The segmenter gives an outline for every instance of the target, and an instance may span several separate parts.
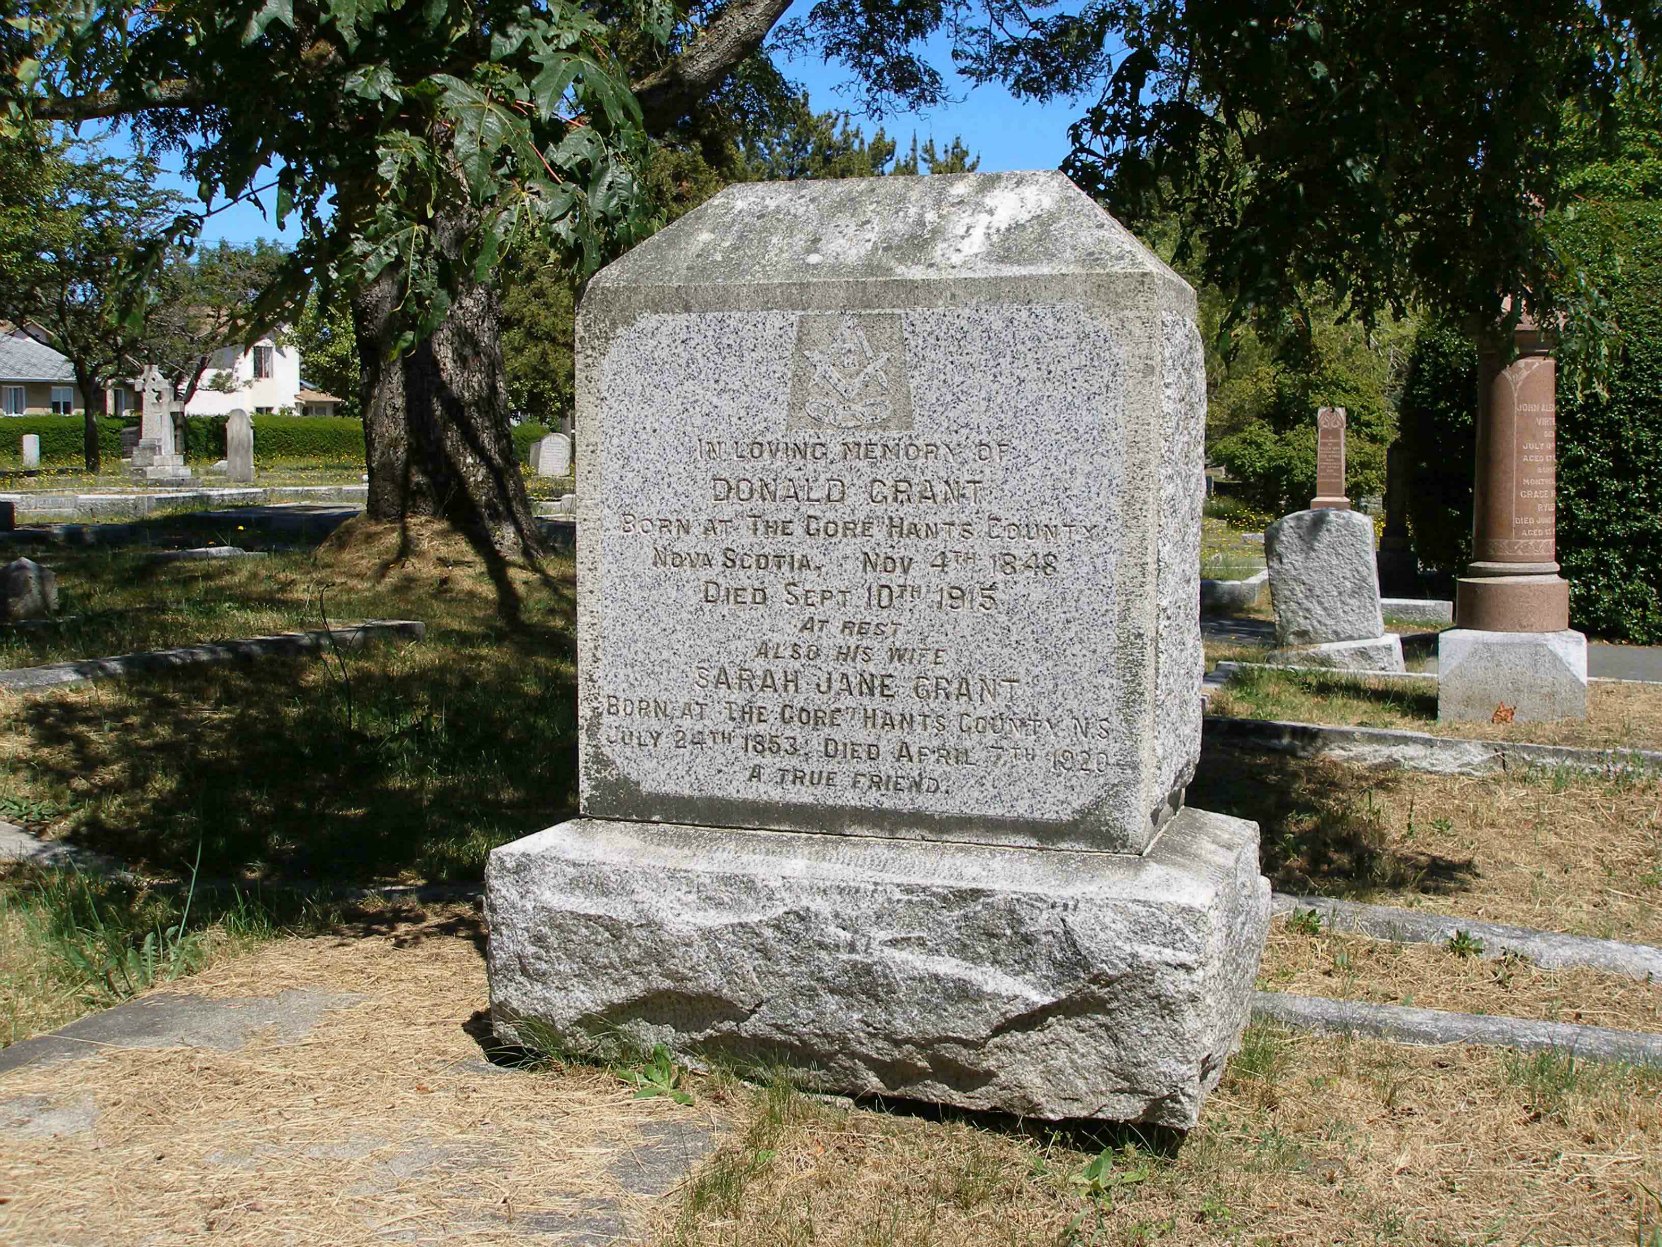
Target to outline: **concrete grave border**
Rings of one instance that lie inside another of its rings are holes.
[[[138,674],[170,670],[181,667],[304,655],[326,649],[357,649],[374,640],[421,641],[427,628],[423,621],[395,620],[374,620],[332,628],[282,634],[17,669],[0,672],[0,691],[21,692],[83,684],[98,679],[116,679]]]
[[[1255,1022],[1273,1021],[1298,1029],[1338,1035],[1368,1035],[1400,1043],[1434,1046],[1452,1044],[1499,1046],[1532,1051],[1550,1050],[1585,1059],[1662,1066],[1662,1035],[1565,1023],[1455,1012],[1259,991],[1254,994],[1252,1014]]]

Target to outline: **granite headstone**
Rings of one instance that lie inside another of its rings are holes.
[[[1292,513],[1271,524],[1265,531],[1266,558],[1276,623],[1277,647],[1269,661],[1290,665],[1335,667],[1350,670],[1402,671],[1404,667],[1399,639],[1385,633],[1375,561],[1373,520],[1361,512],[1321,507]]]
[[[23,470],[38,470],[40,463],[40,439],[38,434],[24,434],[21,438],[20,449],[21,463]]]
[[[246,483],[255,480],[254,459],[254,431],[251,419],[246,410],[237,407],[229,413],[225,427],[226,437],[226,473],[230,481]]]
[[[27,558],[19,558],[0,568],[0,619],[11,621],[46,618],[57,612],[58,604],[57,578],[53,571]]]
[[[1191,289],[1059,174],[1005,174],[734,186],[614,263],[591,282],[578,315],[578,427],[585,472],[577,495],[580,818],[494,852],[487,881],[493,1018],[504,1038],[546,1035],[577,1048],[616,1040],[789,1059],[820,1085],[1048,1117],[1087,1116],[1191,1125],[1244,1021],[1267,914],[1254,825],[1182,806],[1199,751],[1202,655],[1197,614],[1204,364]]]

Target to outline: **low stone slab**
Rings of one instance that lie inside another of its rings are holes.
[[[1434,626],[1451,624],[1453,620],[1453,602],[1449,600],[1401,598],[1381,598],[1381,611],[1387,619],[1406,623]]]
[[[1401,673],[1405,670],[1401,642],[1396,635],[1385,635],[1373,638],[1276,649],[1266,654],[1266,663],[1275,666],[1287,666],[1349,672]]]
[[[380,638],[418,642],[426,635],[423,621],[372,621],[328,629],[297,632],[4,671],[0,671],[0,691],[24,692],[173,669],[180,667],[302,655],[328,648],[355,649]]]
[[[1400,908],[1374,905],[1331,898],[1274,893],[1272,902],[1275,913],[1315,912],[1326,927],[1399,943],[1443,944],[1461,931],[1481,942],[1480,957],[1493,960],[1510,954],[1521,956],[1546,969],[1591,968],[1642,981],[1662,982],[1662,948]]]
[[[326,1013],[361,1003],[366,997],[350,993],[292,989],[270,996],[224,999],[167,993],[144,997],[115,1009],[88,1015],[55,1032],[22,1041],[0,1051],[0,1075],[27,1065],[75,1060],[98,1055],[102,1049],[159,1048],[183,1046],[230,1050],[239,1049],[258,1033],[273,1033],[277,1043],[301,1043]]]
[[[1304,757],[1322,757],[1358,765],[1387,765],[1442,774],[1479,774],[1532,767],[1561,768],[1593,774],[1662,773],[1662,750],[1609,750],[1495,741],[1479,741],[1442,737],[1398,729],[1368,728],[1217,716],[1205,717],[1202,748],[1235,745]]]
[[[217,546],[160,552],[152,556],[150,561],[156,563],[166,563],[208,561],[251,558],[264,558],[270,556],[264,551],[250,551],[239,547],[227,546]]]
[[[1373,522],[1365,513],[1322,508],[1291,513],[1266,528],[1266,557],[1277,624],[1278,644],[1285,647],[1379,638],[1384,631],[1376,573]]]
[[[1532,1020],[1256,991],[1252,1011],[1255,1020],[1277,1022],[1300,1029],[1343,1035],[1370,1035],[1397,1042],[1420,1045],[1468,1044],[1557,1051],[1583,1059],[1662,1065],[1662,1034],[1627,1031],[1565,1023]]]
[[[1191,1127],[1239,1036],[1268,918],[1268,886],[1258,873],[1256,826],[1240,820],[1187,808],[1170,821],[1145,857],[579,819],[493,851],[486,871],[492,1013],[498,1036],[510,1042],[545,1041],[581,1052],[662,1043],[687,1056],[789,1065],[819,1090],[914,1099],[1049,1119],[1092,1118]]]
[[[1226,615],[1255,606],[1260,598],[1267,583],[1269,574],[1267,569],[1248,578],[1233,580],[1202,579],[1200,583],[1200,607],[1202,615]]]

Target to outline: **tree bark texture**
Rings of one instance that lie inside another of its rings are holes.
[[[88,473],[96,475],[101,469],[101,452],[99,420],[105,409],[105,393],[100,380],[81,367],[74,367],[76,381],[83,399],[83,449],[85,468]]]
[[[509,431],[506,377],[500,349],[498,297],[493,289],[468,277],[457,289],[447,314],[432,335],[398,358],[390,356],[400,328],[401,270],[394,264],[360,292],[352,304],[361,365],[361,388],[369,480],[366,513],[373,519],[398,522],[409,516],[440,516],[464,532],[483,535],[500,558],[530,562],[543,553]],[[447,208],[434,220],[439,242],[459,262],[465,222]]]

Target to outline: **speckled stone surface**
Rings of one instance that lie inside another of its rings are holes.
[[[734,186],[629,253],[591,282],[578,321],[581,808],[596,817],[1140,852],[1179,803],[1199,750],[1202,659],[1196,608],[1205,380],[1191,289],[1058,173]]]
[[[1278,646],[1289,647],[1380,638],[1384,631],[1375,560],[1373,519],[1363,512],[1322,508],[1293,512],[1270,525],[1265,532],[1266,559],[1276,620]]]
[[[661,1043],[682,1054],[791,1067],[809,1085],[850,1094],[880,1094],[1051,1119],[1096,1118],[1191,1128],[1244,1023],[1269,915],[1269,887],[1259,873],[1255,825],[1190,808],[1173,818],[1144,857],[576,819],[492,852],[486,876],[492,1009],[497,1035],[587,1051],[619,1042],[645,1048]]]

